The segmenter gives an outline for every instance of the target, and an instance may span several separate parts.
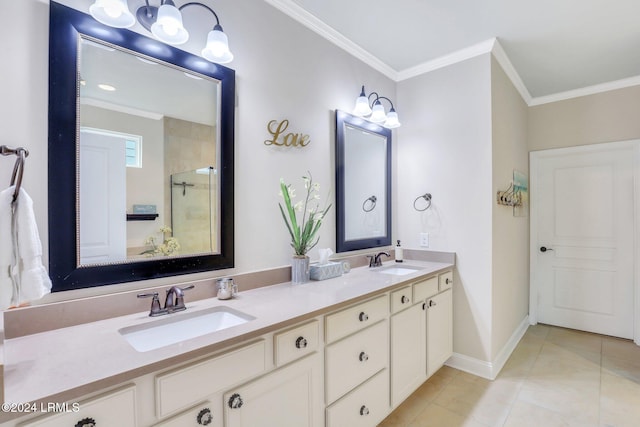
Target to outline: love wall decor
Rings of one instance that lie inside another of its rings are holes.
[[[272,120],[267,124],[267,129],[272,138],[264,141],[264,144],[268,146],[273,145],[273,146],[290,147],[305,147],[310,144],[311,141],[309,135],[300,133],[292,133],[294,132],[285,133],[289,125],[289,121],[285,119],[281,121]]]

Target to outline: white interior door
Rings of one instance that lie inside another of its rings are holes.
[[[119,136],[80,130],[80,185],[79,200],[80,214],[79,219],[80,265],[126,260],[126,250],[126,175],[125,140]]]
[[[532,208],[531,229],[531,299],[532,317],[538,322],[626,338],[633,338],[634,330],[634,169],[637,143],[616,143],[537,152],[531,154],[531,204]]]

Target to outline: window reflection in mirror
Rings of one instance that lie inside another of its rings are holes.
[[[220,84],[217,80],[166,64],[87,37],[81,37],[79,45],[79,131],[78,210],[79,232],[78,243],[79,265],[89,265],[150,260],[160,257],[219,253],[219,143],[218,120]]]

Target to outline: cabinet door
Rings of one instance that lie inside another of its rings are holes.
[[[444,363],[452,354],[452,291],[449,289],[431,298],[427,302],[427,375],[430,376],[441,367]]]
[[[392,406],[396,407],[400,403],[426,380],[426,322],[425,318],[427,310],[423,310],[423,302],[396,314],[391,317],[391,390]]]
[[[324,423],[322,388],[322,362],[318,355],[314,354],[245,385],[231,390],[224,395],[225,427],[257,427],[266,426],[289,427],[321,427]]]

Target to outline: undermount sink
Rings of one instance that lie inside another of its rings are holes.
[[[378,273],[393,275],[405,275],[413,273],[422,269],[423,268],[411,266],[393,266],[387,267],[377,270]]]
[[[243,324],[256,318],[228,307],[213,307],[208,309],[192,312],[186,312],[171,314],[152,322],[123,328],[118,331],[131,346],[140,352],[145,352],[218,331]]]

